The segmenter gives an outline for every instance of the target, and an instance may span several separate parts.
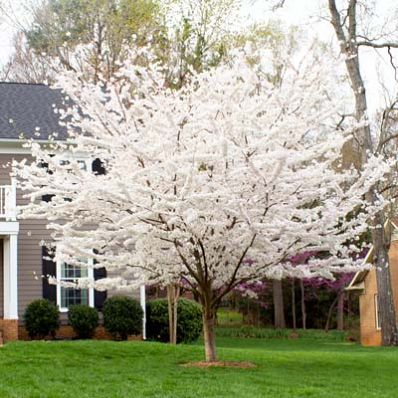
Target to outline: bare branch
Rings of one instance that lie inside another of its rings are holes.
[[[358,47],[362,46],[371,47],[376,49],[389,48],[398,48],[398,43],[394,42],[390,42],[376,43],[366,40],[362,40],[364,41],[359,41],[356,43]]]

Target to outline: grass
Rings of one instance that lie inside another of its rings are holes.
[[[319,340],[338,341],[346,341],[348,336],[351,335],[347,332],[333,330],[326,332],[322,330],[310,329],[305,330],[301,329],[294,330],[290,329],[261,328],[245,325],[247,326],[233,327],[217,327],[217,336],[224,338],[246,338],[269,339],[291,339],[295,336],[301,339]]]
[[[243,316],[240,312],[228,309],[226,309],[222,308],[218,310],[217,315],[217,323],[219,326],[226,327],[232,327],[241,326],[243,323]]]
[[[66,397],[80,398],[87,397],[140,397],[183,398],[198,397],[291,398],[312,397],[316,398],[335,397],[344,398],[397,397],[398,383],[396,372],[398,365],[398,350],[393,348],[364,348],[355,344],[329,339],[241,339],[226,337],[218,339],[218,351],[220,359],[232,361],[252,361],[258,366],[254,369],[229,369],[223,368],[203,369],[180,367],[181,363],[203,359],[203,347],[199,344],[173,347],[166,344],[134,341],[130,342],[86,341],[54,342],[20,342],[7,345],[0,350],[0,397],[41,397],[45,398]]]

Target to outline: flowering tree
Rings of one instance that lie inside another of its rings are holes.
[[[99,266],[108,268],[108,279],[95,282],[96,288],[125,287],[155,283],[169,284],[182,278],[202,306],[206,360],[216,361],[214,326],[216,311],[224,296],[240,284],[264,278],[281,278],[287,275],[332,277],[333,272],[352,270],[356,265],[350,253],[358,248],[345,243],[366,230],[366,221],[384,202],[369,207],[363,198],[368,189],[389,171],[389,164],[372,157],[363,173],[339,169],[340,150],[349,134],[336,126],[339,118],[336,114],[344,102],[333,103],[335,81],[326,71],[327,67],[320,62],[310,62],[308,57],[298,65],[287,66],[280,85],[276,87],[239,53],[228,65],[221,65],[211,71],[193,75],[192,81],[179,91],[167,90],[162,71],[154,64],[149,68],[141,67],[139,62],[126,62],[111,82],[96,85],[84,82],[76,73],[65,71],[59,76],[59,84],[79,107],[73,105],[66,115],[71,137],[70,141],[47,146],[31,143],[34,163],[16,165],[15,170],[30,202],[22,211],[22,216],[48,219],[56,246],[56,259],[73,265],[88,266],[81,258],[93,258]],[[99,176],[80,167],[76,157],[83,155],[102,161],[107,173]],[[288,260],[294,255],[309,251],[328,254],[311,259],[304,265],[293,266]],[[50,202],[41,202],[42,195],[53,195]],[[351,211],[360,208],[357,217],[346,217]]]

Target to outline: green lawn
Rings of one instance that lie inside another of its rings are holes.
[[[184,368],[179,365],[187,361],[203,359],[203,348],[199,345],[184,345],[173,347],[165,344],[142,342],[77,341],[73,342],[22,342],[9,344],[0,349],[0,397],[71,397],[75,398],[86,397],[94,398],[101,397],[245,397],[267,397],[278,398],[285,397],[348,398],[383,397],[398,397],[398,349],[380,348],[363,348],[357,345],[325,339],[313,340],[309,339],[289,340],[241,339],[224,337],[217,340],[220,359],[235,361],[253,361],[258,367],[254,369],[236,369],[216,368],[210,369]]]
[[[217,324],[220,326],[229,327],[234,326],[234,327],[243,325],[243,316],[240,312],[232,310],[222,308],[218,310],[217,315]]]

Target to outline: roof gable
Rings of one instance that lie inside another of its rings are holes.
[[[368,268],[358,271],[355,275],[351,281],[349,285],[345,290],[364,290],[364,281],[370,269],[368,266]],[[398,219],[387,219],[384,225],[384,229],[386,234],[390,235],[391,242],[398,240]],[[371,264],[373,266],[374,249],[372,244],[363,262],[365,268],[367,264]]]

